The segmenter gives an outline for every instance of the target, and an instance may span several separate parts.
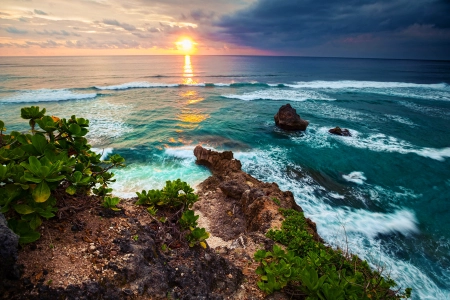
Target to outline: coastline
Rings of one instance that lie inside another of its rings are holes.
[[[212,175],[199,185],[196,192],[200,199],[193,207],[200,216],[199,224],[210,232],[207,249],[182,247],[165,252],[160,250],[155,234],[157,230],[144,207],[134,205],[135,199],[122,199],[119,212],[100,209],[97,197],[65,197],[64,202],[67,208],[62,219],[55,218],[48,221],[41,227],[42,238],[35,243],[24,246],[19,252],[17,265],[22,277],[3,282],[1,299],[39,299],[51,297],[84,297],[100,299],[159,299],[166,299],[168,294],[174,294],[183,300],[203,295],[215,299],[263,299],[267,297],[257,286],[258,276],[254,272],[258,265],[253,258],[254,253],[261,248],[270,249],[275,243],[264,235],[271,228],[280,228],[283,217],[279,212],[280,207],[301,210],[294,200],[292,193],[281,191],[275,183],[264,183],[241,171],[239,161],[234,159],[231,151],[220,153],[197,147],[197,163],[209,165]],[[309,221],[311,234],[320,240],[313,222]],[[289,299],[288,295],[276,292],[273,299]],[[280,204],[276,204],[270,197],[276,197]],[[192,290],[192,284],[200,287]]]

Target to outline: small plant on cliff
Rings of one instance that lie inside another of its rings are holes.
[[[137,192],[138,200],[135,204],[142,205],[148,205],[147,209],[154,221],[161,222],[161,218],[165,218],[170,223],[174,223],[179,225],[181,229],[188,233],[185,235],[190,247],[198,244],[204,248],[206,248],[205,240],[209,237],[209,233],[203,228],[197,228],[197,221],[199,217],[195,215],[193,210],[190,209],[197,200],[198,202],[198,195],[195,194],[193,189],[187,183],[178,179],[173,181],[166,181],[166,186],[160,190],[152,190]],[[162,216],[160,219],[154,218],[159,210],[155,207],[166,208],[175,212],[169,217]]]
[[[0,211],[4,213],[12,230],[20,236],[19,242],[23,244],[38,240],[40,235],[36,230],[42,223],[42,218],[47,219],[55,216],[57,200],[53,192],[62,188],[70,195],[77,193],[90,193],[93,187],[98,187],[92,191],[103,197],[112,191],[106,187],[113,181],[113,175],[109,170],[114,167],[123,166],[124,159],[117,154],[110,157],[108,161],[101,161],[101,155],[93,152],[85,137],[88,132],[89,120],[72,116],[68,119],[45,115],[47,110],[34,106],[21,108],[21,117],[28,120],[31,128],[30,132],[24,133],[13,131],[8,134],[3,134],[6,130],[4,122],[0,121]]]
[[[120,209],[115,206],[118,204],[119,204],[120,200],[118,197],[105,196],[103,201],[102,204],[103,207],[108,208],[115,211],[120,211]]]
[[[371,269],[366,261],[361,261],[356,255],[346,255],[341,251],[326,247],[322,243],[315,241],[312,235],[308,233],[306,221],[302,213],[297,211],[280,209],[285,218],[281,230],[270,230],[267,236],[287,247],[287,252],[275,245],[272,251],[258,250],[254,256],[255,260],[261,264],[255,272],[261,276],[258,285],[263,292],[270,293],[282,289],[288,285],[299,293],[310,299],[392,299],[409,298],[412,290],[408,288],[402,293],[390,289],[397,285],[390,277],[384,278],[381,273]]]

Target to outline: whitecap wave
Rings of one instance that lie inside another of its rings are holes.
[[[354,171],[347,175],[342,175],[343,178],[348,181],[351,182],[361,185],[365,183],[364,182],[367,178],[365,177],[363,172]]]
[[[396,152],[402,154],[408,154],[412,153],[421,156],[441,161],[443,161],[450,156],[450,147],[443,148],[439,149],[426,147],[418,147],[411,144],[410,143],[381,133],[365,135],[361,134],[354,130],[352,130],[352,137],[331,136],[342,143],[356,148],[367,149],[378,152]]]
[[[225,98],[236,99],[247,101],[258,100],[272,100],[295,101],[320,100],[332,101],[336,99],[330,97],[324,94],[313,91],[301,90],[274,90],[268,89],[266,90],[262,90],[241,94],[225,94],[220,96]]]
[[[210,172],[207,168],[195,164],[195,157],[193,153],[194,146],[187,146],[183,147],[176,147],[166,148],[162,154],[154,154],[152,163],[147,164],[136,163],[128,165],[124,168],[114,170],[116,182],[110,185],[113,189],[113,194],[125,198],[136,197],[136,191],[163,188],[167,180],[175,180],[179,178],[187,182],[193,187],[200,183],[210,176]]]
[[[297,88],[327,89],[344,89],[353,88],[357,89],[370,88],[382,89],[391,88],[416,88],[439,89],[445,89],[449,87],[446,83],[430,84],[422,84],[399,82],[388,82],[366,81],[360,81],[344,80],[342,81],[317,81],[301,82],[297,82],[293,84],[286,84],[286,86]]]
[[[38,102],[63,101],[72,100],[94,99],[93,98],[97,97],[97,93],[77,93],[68,89],[40,89],[36,90],[27,90],[19,92],[5,98],[0,99],[0,102],[15,103]]]
[[[406,118],[396,115],[385,114],[384,116],[387,118],[396,122],[410,126],[415,126],[415,125],[412,121],[407,118]]]
[[[286,86],[296,89],[306,89],[315,90],[317,89],[325,91],[330,90],[335,90],[349,92],[358,92],[401,97],[434,100],[442,100],[446,101],[450,100],[450,92],[449,85],[445,83],[431,84],[403,83],[405,82],[387,82],[365,81],[311,81],[309,82],[299,82],[292,84],[287,84]]]
[[[386,272],[402,287],[412,287],[419,299],[445,299],[447,295],[423,271],[419,269],[411,262],[398,259],[395,254],[380,246],[381,241],[378,235],[400,233],[407,236],[419,233],[418,222],[412,210],[393,205],[390,196],[388,202],[384,201],[389,212],[375,212],[363,209],[355,209],[344,206],[332,206],[320,195],[323,188],[307,175],[293,180],[284,170],[288,167],[301,171],[301,167],[292,164],[286,156],[286,150],[279,147],[274,147],[267,151],[257,151],[242,153],[236,153],[236,157],[241,160],[244,171],[248,172],[260,180],[268,182],[275,182],[284,190],[289,190],[293,192],[297,203],[304,209],[305,215],[312,219],[317,225],[318,233],[328,244],[345,249],[367,261],[375,268],[381,265],[385,267]],[[342,199],[342,195],[326,193],[331,197],[337,199]],[[402,193],[400,198],[409,198],[408,193]],[[394,198],[396,193],[390,193]],[[401,248],[400,243],[397,247]]]
[[[165,149],[165,153],[166,155],[178,158],[189,160],[194,160],[196,159],[194,155],[193,151],[195,148],[195,146],[183,146],[181,147],[169,147]]]
[[[100,159],[101,160],[106,160],[110,154],[114,151],[114,148],[91,148],[92,151],[97,154],[101,154],[102,155]]]

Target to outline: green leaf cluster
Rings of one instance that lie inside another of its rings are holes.
[[[141,193],[137,192],[138,200],[136,204],[148,205],[153,206],[167,206],[171,208],[176,208],[180,207],[191,208],[194,203],[198,200],[198,195],[195,194],[193,189],[187,183],[179,179],[172,181],[166,181],[165,187],[161,190],[151,190],[145,191],[144,189]]]
[[[190,247],[192,247],[198,244],[204,248],[206,248],[205,240],[209,237],[209,233],[203,228],[198,228],[197,225],[198,225],[197,221],[199,217],[195,215],[193,210],[190,209],[194,203],[198,201],[198,195],[195,194],[193,189],[187,183],[179,179],[172,181],[166,181],[166,184],[164,188],[160,190],[151,190],[139,192],[136,192],[138,198],[137,205],[148,205],[147,210],[151,216],[156,216],[158,209],[155,207],[164,207],[169,209],[176,210],[175,215],[176,223],[180,225],[181,229],[187,232],[186,237]]]
[[[119,205],[120,200],[118,197],[106,196],[105,195],[103,203],[102,204],[103,207],[108,208],[115,211],[120,211],[120,209],[116,207],[117,205],[118,203]]]
[[[106,187],[113,181],[113,173],[109,172],[110,168],[123,166],[124,159],[118,155],[114,155],[107,161],[100,161],[101,155],[93,152],[85,136],[88,132],[89,120],[72,116],[68,119],[62,119],[52,116],[46,116],[45,108],[41,110],[36,106],[21,108],[21,118],[29,120],[30,132],[23,132],[12,131],[7,135],[4,122],[0,120],[0,211],[4,213],[12,230],[20,236],[19,243],[28,243],[37,240],[40,236],[36,229],[42,224],[42,219],[48,219],[55,216],[57,200],[54,195],[54,191],[59,188],[64,187],[66,193],[73,195],[77,193],[88,193],[92,191],[101,196],[106,196],[112,191]]]
[[[291,210],[280,209],[285,219],[280,230],[270,230],[266,236],[287,247],[287,252],[275,244],[272,251],[258,250],[253,257],[260,264],[256,271],[260,278],[258,285],[260,289],[267,293],[272,293],[289,285],[305,295],[307,299],[319,299],[323,300],[340,299],[392,299],[409,298],[412,290],[408,288],[400,294],[400,290],[395,291],[391,289],[397,285],[392,279],[383,277],[381,273],[372,270],[366,261],[362,261],[355,255],[344,255],[342,251],[330,248],[315,240],[312,235],[308,233],[306,220],[302,212]]]

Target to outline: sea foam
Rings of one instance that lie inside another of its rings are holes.
[[[366,81],[312,81],[310,82],[299,82],[292,84],[286,84],[286,86],[297,89],[328,90],[349,91],[354,92],[375,94],[408,98],[435,100],[442,100],[446,101],[450,100],[450,90],[449,85],[445,83],[431,84],[403,83],[405,82],[388,82]]]
[[[118,196],[127,198],[136,196],[135,191],[154,189],[160,189],[164,187],[165,181],[170,180],[175,180],[179,178],[188,182],[193,188],[209,176],[210,172],[204,167],[195,164],[195,157],[193,153],[194,146],[187,146],[185,147],[176,147],[164,149],[162,153],[154,154],[151,163],[133,163],[123,168],[114,170],[116,181],[110,185],[114,189],[113,193]]]
[[[352,130],[352,137],[329,136],[342,143],[357,148],[366,149],[378,152],[395,152],[403,154],[410,154],[410,153],[429,158],[441,161],[443,161],[450,156],[450,147],[442,148],[441,149],[425,147],[417,147],[408,142],[381,133],[371,134],[361,134],[354,130]]]
[[[114,148],[91,148],[92,151],[97,154],[101,154],[102,155],[100,159],[101,160],[106,160],[110,154],[114,151]]]
[[[270,100],[295,101],[318,100],[322,100],[331,101],[336,100],[324,94],[313,91],[301,90],[277,90],[267,89],[241,94],[225,94],[221,96],[225,98],[237,99],[246,101],[259,100]]]
[[[416,88],[439,89],[447,89],[448,87],[447,83],[431,84],[418,84],[414,83],[394,82],[388,82],[366,81],[358,81],[344,80],[342,81],[317,81],[301,82],[297,82],[293,84],[287,84],[286,86],[297,88],[329,89],[340,89],[357,88],[355,89],[370,88],[382,89],[391,88]]]
[[[421,299],[443,299],[447,296],[425,273],[410,262],[402,260],[386,249],[380,246],[381,241],[378,236],[400,233],[407,236],[413,236],[420,233],[417,219],[413,211],[391,204],[392,199],[385,203],[385,207],[389,208],[390,212],[375,212],[364,209],[355,209],[344,206],[330,206],[322,197],[318,197],[322,188],[311,178],[305,174],[301,179],[293,180],[285,171],[286,167],[298,169],[301,173],[301,167],[291,163],[286,156],[286,150],[280,147],[272,147],[268,150],[259,150],[243,153],[235,153],[236,158],[240,159],[244,170],[260,180],[277,183],[284,190],[289,190],[293,192],[297,203],[304,209],[306,215],[316,223],[319,234],[332,246],[347,249],[361,258],[366,260],[375,268],[382,266],[401,287],[412,287],[416,295]],[[331,198],[342,200],[342,196],[328,193]],[[406,193],[400,197],[409,197]],[[394,198],[396,193],[390,193]],[[400,250],[403,245],[399,244]]]
[[[363,172],[354,171],[347,175],[342,175],[343,178],[348,181],[351,182],[361,185],[365,183],[364,182],[367,178],[365,177]]]
[[[98,93],[77,93],[68,89],[39,89],[37,90],[26,90],[18,92],[12,95],[5,98],[1,98],[0,102],[15,103],[38,102],[63,101],[70,100],[75,100],[92,99],[96,97]]]

